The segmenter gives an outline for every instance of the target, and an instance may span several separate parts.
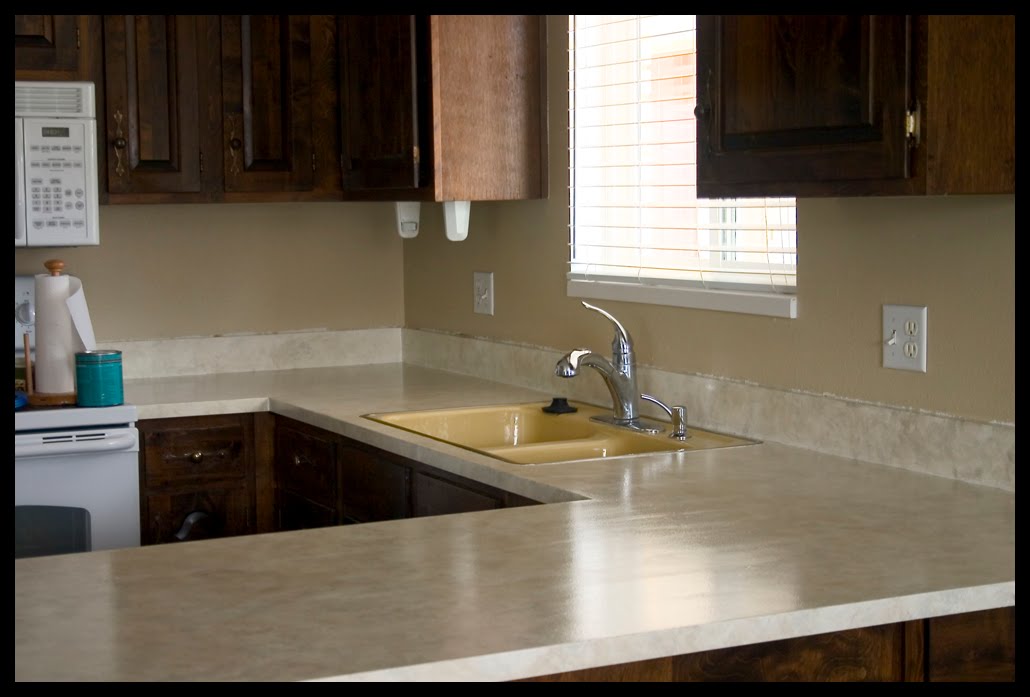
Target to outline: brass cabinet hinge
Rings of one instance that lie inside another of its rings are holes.
[[[80,33],[80,28],[76,26],[75,34],[76,32],[76,49],[80,49],[81,48],[81,44],[80,42],[81,38]]]
[[[916,146],[920,142],[920,132],[919,128],[920,120],[920,107],[917,102],[913,109],[906,111],[905,119],[906,129],[906,136],[911,146]]]
[[[311,155],[311,168],[314,173],[316,170],[316,157],[314,152],[312,152]]]
[[[413,148],[413,160],[415,165],[418,165],[420,161],[420,149],[416,144]]]
[[[200,173],[204,173],[204,154],[202,150],[199,153],[199,169]]]

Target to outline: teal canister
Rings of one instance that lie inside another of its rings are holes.
[[[123,405],[123,389],[122,356],[121,351],[113,350],[94,350],[76,353],[76,386],[78,406],[89,407],[99,407]]]

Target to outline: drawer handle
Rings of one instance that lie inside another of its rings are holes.
[[[189,455],[190,460],[195,463],[199,463],[203,461],[204,457],[204,453],[201,451],[197,451]]]
[[[202,511],[195,511],[187,515],[179,531],[175,533],[175,537],[181,541],[185,541],[189,536],[194,526],[198,523],[208,518],[208,514]]]

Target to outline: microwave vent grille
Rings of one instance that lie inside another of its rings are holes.
[[[32,117],[60,117],[95,118],[95,107],[93,95],[94,87],[92,83],[74,83],[16,82],[15,97],[15,116]]]

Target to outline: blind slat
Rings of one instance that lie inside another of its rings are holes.
[[[569,279],[612,280],[650,285],[728,288],[792,292],[796,284],[796,210],[793,198],[705,200],[696,198],[695,83],[695,17],[691,15],[570,15],[569,50],[570,122],[570,229]]]

